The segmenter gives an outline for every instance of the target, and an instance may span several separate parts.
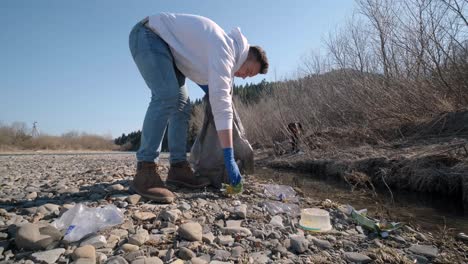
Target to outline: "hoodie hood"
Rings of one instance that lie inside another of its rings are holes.
[[[228,36],[232,39],[234,43],[235,53],[236,53],[235,58],[236,64],[232,72],[236,72],[240,68],[247,58],[250,45],[248,44],[247,40],[243,35],[239,27],[235,27],[237,28],[232,29]]]

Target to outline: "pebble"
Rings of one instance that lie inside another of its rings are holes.
[[[61,234],[54,227],[50,226],[44,226],[42,227],[37,224],[32,224],[28,223],[18,227],[15,238],[15,242],[18,248],[23,248],[29,250],[36,250],[45,249],[51,244],[55,241],[57,241],[61,238]]]
[[[105,237],[101,235],[96,235],[86,239],[80,243],[80,246],[88,245],[92,245],[95,249],[106,247],[107,243],[107,241]]]
[[[141,199],[141,195],[137,194],[133,194],[133,195],[128,196],[126,199],[127,202],[133,205],[139,204],[138,203]]]
[[[183,260],[190,260],[195,257],[196,257],[196,254],[191,250],[185,247],[181,247],[179,248],[178,257],[181,258]]]
[[[428,257],[433,258],[437,257],[438,253],[438,249],[434,246],[430,245],[412,245],[408,250],[416,254]]]
[[[372,261],[372,259],[365,255],[360,253],[354,252],[345,252],[344,254],[345,258],[351,262],[360,263],[368,263]]]
[[[131,235],[128,239],[128,243],[139,246],[143,245],[149,238],[149,234],[147,230],[143,229],[139,229],[136,233],[137,234]]]
[[[247,216],[247,205],[243,204],[240,205],[235,207],[233,211],[233,214],[237,216],[238,217],[242,218],[246,218]]]
[[[63,248],[57,248],[51,250],[33,253],[31,256],[35,261],[40,262],[44,262],[50,264],[55,263],[65,251],[65,249]]]
[[[73,251],[72,258],[75,260],[82,259],[86,259],[93,262],[96,262],[96,252],[94,247],[90,245],[86,245],[77,248]]]
[[[291,249],[295,252],[300,253],[298,254],[304,253],[307,249],[309,244],[306,238],[302,236],[298,235],[294,235],[290,237],[291,241]]]
[[[390,234],[389,239],[379,239],[355,224],[351,218],[332,206],[328,208],[335,231],[324,233],[309,233],[297,228],[299,216],[288,214],[271,215],[263,206],[266,199],[262,185],[256,183],[254,177],[246,178],[245,193],[236,196],[235,200],[215,192],[174,191],[178,198],[173,204],[160,204],[149,201],[137,194],[127,193],[127,183],[135,173],[134,155],[120,155],[98,156],[36,156],[0,157],[0,169],[16,164],[2,180],[1,203],[7,206],[0,209],[0,237],[0,263],[16,262],[25,264],[40,263],[84,263],[137,264],[186,263],[198,264],[205,263],[317,263],[324,259],[329,263],[359,262],[364,263],[371,261],[366,254],[387,247],[412,260],[417,259],[418,263],[429,263],[439,259],[448,263],[455,263],[456,247],[449,241],[442,254],[432,244],[438,244],[432,235],[406,226]],[[93,207],[111,204],[118,206],[125,215],[125,223],[99,231],[79,242],[67,243],[61,241],[64,230],[60,231],[46,224],[58,218],[60,214],[80,203]],[[323,206],[322,201],[299,196],[297,204],[300,208]],[[462,235],[457,235],[457,246],[464,241]],[[27,245],[23,251],[17,247],[22,245],[22,238]],[[7,204],[22,201],[13,207]],[[417,245],[418,241],[428,245]]]
[[[139,246],[127,243],[123,244],[121,248],[126,252],[131,252],[139,250]]]
[[[180,237],[189,241],[202,241],[202,228],[200,224],[196,222],[189,222],[184,224],[183,224],[179,227],[178,232],[178,233]]]
[[[151,220],[156,218],[156,215],[154,213],[148,212],[135,212],[133,216],[136,220],[144,221],[147,220]]]
[[[162,211],[160,215],[159,216],[162,220],[174,223],[175,222],[177,221],[182,214],[182,212],[178,209],[171,209],[173,210],[168,210]]]
[[[331,249],[333,248],[332,244],[328,241],[327,240],[323,240],[315,238],[312,238],[313,243],[317,246],[322,249]]]
[[[115,256],[108,258],[108,259],[105,264],[128,264],[127,260],[124,258],[120,256]]]

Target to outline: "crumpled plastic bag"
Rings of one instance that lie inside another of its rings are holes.
[[[114,205],[108,205],[104,207],[90,208],[82,204],[78,204],[66,211],[60,218],[55,220],[52,224],[54,227],[60,230],[66,230],[66,232],[63,239],[70,242],[77,241],[89,234],[96,232],[102,229],[123,223],[124,219],[123,213]]]
[[[208,95],[203,98],[205,105],[205,113],[202,127],[191,149],[189,161],[196,174],[210,179],[212,185],[217,188],[222,188],[222,183],[228,183],[228,176],[225,169],[223,152],[220,144],[208,98]],[[242,174],[250,174],[254,172],[254,155],[252,147],[247,139],[243,126],[233,103],[232,105],[233,111],[233,142],[234,156]]]

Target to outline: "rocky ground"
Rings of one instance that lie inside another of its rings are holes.
[[[244,193],[230,198],[215,189],[195,190],[176,189],[177,200],[172,204],[166,205],[152,203],[129,190],[129,183],[136,167],[133,154],[114,154],[110,155],[44,155],[0,156],[0,263],[255,263],[467,263],[468,247],[461,241],[437,238],[432,234],[417,231],[407,225],[384,239],[358,225],[344,212],[343,207],[329,200],[319,201],[310,196],[304,196],[298,189],[298,208],[318,207],[327,210],[331,215],[332,231],[324,233],[314,233],[301,230],[298,226],[299,217],[295,211],[272,215],[265,205],[273,201],[264,193],[265,187],[252,176],[246,180]],[[90,235],[76,242],[63,241],[64,230],[58,230],[49,225],[77,203],[93,208],[112,204],[119,208],[125,217],[123,223]]]

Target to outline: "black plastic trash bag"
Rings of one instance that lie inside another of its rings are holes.
[[[191,150],[189,161],[196,175],[204,176],[209,178],[213,186],[217,188],[221,188],[223,183],[229,183],[227,173],[225,169],[223,153],[222,148],[220,144],[215,126],[214,120],[208,98],[206,95],[203,99],[205,104],[205,113],[202,127],[196,138]],[[235,159],[243,176],[254,172],[254,157],[253,150],[246,137],[241,121],[233,104],[232,103],[233,113],[233,146]]]

